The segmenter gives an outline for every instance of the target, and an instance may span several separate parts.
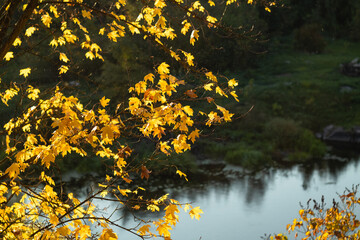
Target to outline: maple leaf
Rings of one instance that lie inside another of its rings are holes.
[[[198,97],[195,92],[197,91],[195,90],[188,90],[184,93],[191,98],[197,98]]]
[[[194,46],[195,41],[198,40],[199,36],[198,34],[198,30],[193,30],[190,37],[190,44]]]
[[[87,51],[89,52],[86,52],[85,57],[91,60],[92,60],[96,57],[95,56],[91,51]]]
[[[117,234],[113,232],[113,230],[108,228],[104,228],[102,231],[102,233],[99,239],[100,240],[117,240],[118,238]]]
[[[169,146],[168,146],[167,142],[160,142],[160,150],[167,155],[171,155],[170,154],[168,150],[172,148]]]
[[[22,42],[20,38],[18,37],[14,40],[13,45],[13,46],[17,47],[15,46],[20,46]]]
[[[100,103],[102,107],[106,107],[110,101],[110,99],[106,99],[105,96],[101,99],[100,98]]]
[[[146,178],[148,181],[149,177],[149,176],[152,171],[150,171],[145,167],[147,166],[142,165],[141,168],[141,179]]]
[[[189,214],[193,220],[194,216],[197,220],[199,220],[201,216],[200,214],[203,214],[203,211],[199,208],[201,207],[196,207],[192,209],[191,209],[189,213]]]
[[[230,93],[234,98],[238,103],[239,101],[238,96],[235,91],[231,91]]]
[[[51,46],[55,48],[59,45],[57,40],[55,38],[48,44]]]
[[[187,115],[192,116],[193,116],[193,109],[189,106],[185,106],[182,108]]]
[[[59,69],[59,74],[63,74],[67,72],[69,68],[68,66],[62,65],[61,65]]]
[[[90,12],[85,10],[82,10],[81,12],[83,17],[86,18],[90,19],[91,21],[92,16]]]
[[[212,87],[214,86],[214,83],[210,83],[206,84],[203,86],[206,91],[212,91]]]
[[[228,81],[228,86],[232,88],[233,88],[238,85],[238,82],[234,79],[232,79]]]
[[[187,35],[186,34],[191,26],[191,24],[186,21],[188,20],[185,20],[181,23],[184,25],[181,30],[181,32],[183,35]]]
[[[146,81],[154,82],[154,76],[155,78],[154,74],[150,73],[148,74],[144,77],[145,82]]]
[[[11,179],[13,179],[17,177],[19,175],[20,171],[19,164],[17,163],[13,163],[12,165],[5,170],[5,174],[8,174]]]
[[[65,53],[60,53],[59,59],[61,60],[59,61],[62,61],[66,63],[71,60],[68,59],[68,58]]]
[[[177,174],[181,177],[184,177],[186,181],[188,181],[187,176],[186,174],[179,170],[177,170],[176,173]]]
[[[27,28],[25,32],[25,35],[29,37],[37,30],[39,29],[37,28],[32,26],[32,27]]]
[[[29,68],[21,69],[19,74],[20,76],[24,76],[26,78],[31,72],[31,68],[27,67]]]
[[[170,73],[169,69],[169,65],[166,63],[164,62],[160,64],[157,69],[159,74],[168,74]]]
[[[196,129],[190,133],[188,137],[189,141],[190,140],[194,143],[197,137],[198,139],[199,135],[199,131],[200,130]]]
[[[7,52],[5,56],[4,55],[4,59],[7,61],[10,61],[10,59],[14,58],[13,53],[14,52]]]
[[[45,26],[49,28],[52,21],[51,15],[50,17],[47,13],[43,15],[42,14],[41,20]]]
[[[143,236],[144,235],[147,233],[148,233],[150,232],[149,228],[150,230],[150,225],[146,224],[148,225],[145,225],[139,228],[137,232],[141,235]]]

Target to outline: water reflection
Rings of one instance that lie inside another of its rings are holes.
[[[261,171],[255,174],[245,174],[238,168],[228,165],[224,170],[223,179],[217,177],[215,181],[191,181],[191,185],[178,186],[177,184],[162,186],[160,191],[170,193],[171,198],[175,198],[181,202],[190,202],[195,206],[201,206],[204,214],[199,222],[191,219],[187,214],[181,213],[180,222],[173,232],[173,239],[184,240],[194,240],[243,239],[247,240],[258,239],[265,233],[274,233],[285,232],[285,226],[298,216],[299,202],[306,203],[309,198],[320,200],[323,194],[326,202],[331,203],[332,199],[336,197],[336,193],[342,193],[346,188],[351,188],[353,184],[360,184],[359,163],[358,158],[347,161],[324,161],[312,164],[305,164]],[[112,218],[122,218],[122,223],[128,227],[137,225],[132,213],[122,210],[115,213]],[[139,238],[128,233],[119,231],[119,239],[125,239],[130,240]],[[95,203],[103,208],[107,206],[108,212],[112,212],[117,206],[99,201]],[[140,218],[150,218],[154,216],[143,212],[138,212]],[[161,217],[160,214],[154,217]]]

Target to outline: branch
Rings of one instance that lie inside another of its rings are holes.
[[[2,62],[4,57],[11,47],[16,38],[18,37],[20,33],[24,28],[27,22],[30,18],[34,10],[38,5],[39,4],[39,0],[30,0],[23,14],[20,18],[18,22],[16,24],[12,32],[6,41],[0,47],[0,63]]]

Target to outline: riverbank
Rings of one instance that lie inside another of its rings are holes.
[[[321,54],[312,54],[295,50],[293,46],[293,41],[291,37],[272,39],[270,44],[269,51],[258,64],[258,67],[237,73],[229,73],[240,81],[240,85],[243,87],[239,105],[233,105],[231,110],[240,116],[244,113],[248,113],[223,128],[216,129],[214,134],[194,146],[194,154],[203,154],[205,158],[214,157],[223,158],[228,162],[252,169],[275,165],[282,162],[304,162],[322,158],[328,150],[325,144],[316,138],[315,134],[322,131],[324,127],[332,124],[349,129],[360,124],[360,78],[347,76],[341,73],[340,65],[360,56],[360,48],[359,44],[342,40],[335,40],[327,39],[327,46]]]

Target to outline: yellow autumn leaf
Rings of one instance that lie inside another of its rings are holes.
[[[11,179],[16,178],[18,175],[20,171],[19,166],[19,164],[15,163],[12,164],[12,165],[5,170],[5,174],[8,174]]]
[[[48,44],[51,46],[56,48],[58,46],[58,42],[55,38]]]
[[[181,32],[183,35],[187,35],[186,34],[191,26],[192,25],[188,22],[186,21],[188,20],[185,20],[181,23],[184,25],[181,30]]]
[[[47,14],[42,15],[41,20],[44,25],[49,28],[51,24],[52,20],[51,16],[46,13]]]
[[[113,232],[113,230],[108,228],[104,228],[102,231],[102,233],[99,239],[100,240],[117,240],[118,238],[117,234]]]
[[[238,82],[234,79],[232,79],[228,81],[228,86],[232,88],[236,87],[237,85],[238,87]]]
[[[189,140],[193,142],[191,143],[194,143],[197,137],[198,139],[199,137],[199,131],[200,130],[196,129],[190,133],[188,137]]]
[[[162,63],[158,66],[157,70],[159,74],[168,74],[170,73],[169,66],[167,63],[164,62]]]
[[[66,55],[65,53],[60,53],[59,57],[60,61],[62,61],[66,63],[69,61],[70,61]]]
[[[212,91],[212,87],[214,86],[214,83],[210,83],[206,84],[203,86],[206,91]]]
[[[160,150],[167,155],[170,155],[169,149],[170,151],[171,147],[166,143],[168,142],[160,142]]]
[[[18,37],[14,40],[13,45],[13,46],[17,47],[15,46],[20,46],[22,42],[20,38]]]
[[[25,32],[25,35],[29,37],[37,30],[39,29],[37,28],[32,26],[32,27],[27,28]]]
[[[100,99],[100,103],[102,107],[106,107],[110,101],[110,99],[106,99],[105,96],[104,97]]]
[[[137,232],[141,235],[143,236],[150,232],[150,225],[146,224],[148,225],[145,225],[139,228]]]
[[[193,109],[189,106],[185,106],[182,108],[187,115],[192,116],[193,116]]]
[[[210,23],[214,23],[218,20],[216,18],[211,16],[207,16],[206,20]]]
[[[40,90],[32,87],[30,84],[29,87],[26,91],[27,91],[28,95],[27,97],[30,99],[35,100],[39,97],[38,95],[40,92]]]
[[[61,65],[59,69],[59,74],[63,74],[67,72],[69,69],[69,67],[64,65]]]
[[[181,177],[184,177],[186,181],[188,181],[187,176],[186,174],[179,170],[177,170],[176,173],[177,174]]]
[[[199,208],[201,207],[196,207],[192,209],[191,209],[189,213],[189,214],[193,220],[194,216],[197,220],[199,220],[201,216],[200,214],[203,214],[203,211]]]
[[[20,76],[24,76],[25,78],[31,73],[31,69],[29,66],[28,68],[22,69],[21,69],[19,74]]]
[[[217,86],[215,90],[216,90],[216,93],[222,96],[228,97],[224,91],[218,86]]]
[[[14,58],[13,53],[14,52],[7,52],[4,57],[4,58],[6,61],[10,61],[10,59]]]
[[[81,12],[83,17],[86,18],[90,19],[91,21],[92,16],[90,12],[85,10],[82,10]]]
[[[91,51],[87,51],[89,52],[86,52],[85,57],[91,60],[92,60],[96,57],[95,56]]]
[[[195,41],[198,40],[199,36],[198,34],[198,30],[193,30],[190,37],[190,44],[194,46]]]

